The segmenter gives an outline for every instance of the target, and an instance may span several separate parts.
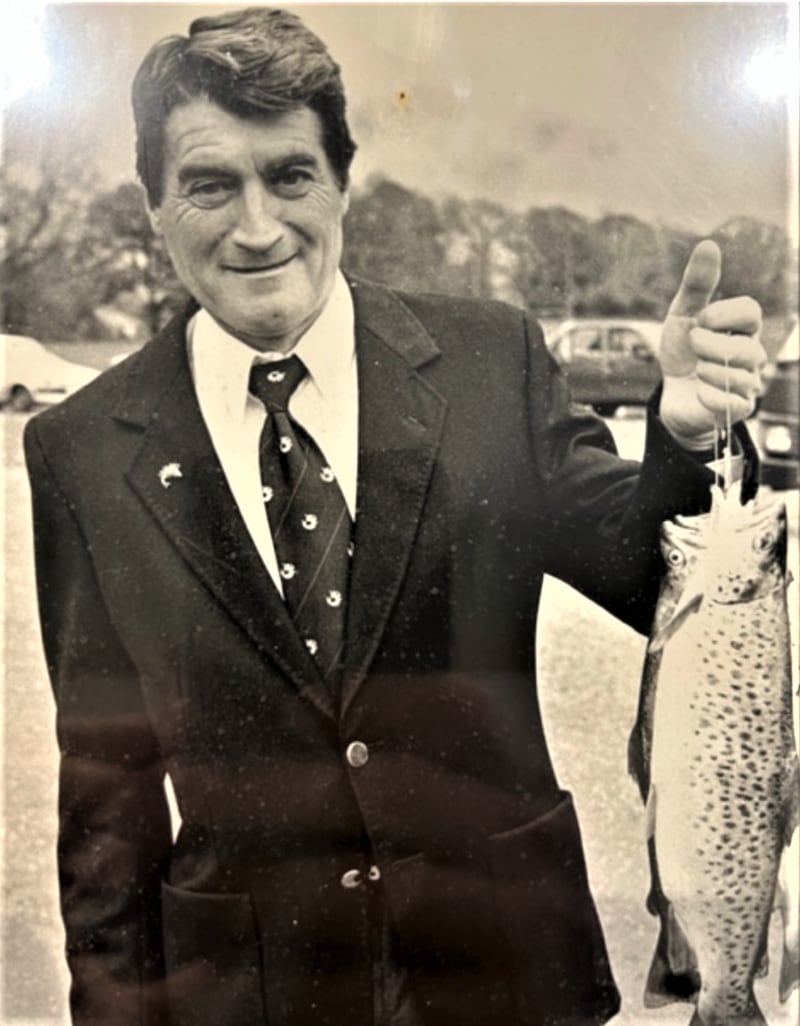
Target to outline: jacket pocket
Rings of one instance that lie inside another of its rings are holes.
[[[490,838],[490,859],[500,920],[509,949],[510,966],[514,975],[520,1022],[548,1026],[588,1026],[605,1022],[619,1009],[619,996],[612,977],[601,927],[590,892],[578,825],[571,796],[564,791],[555,807],[535,820]]]
[[[476,857],[444,860],[419,854],[382,866],[383,882],[389,902],[389,911],[400,963],[408,973],[409,983],[419,1009],[419,1020],[427,1026],[517,1026],[510,989],[506,949],[495,915],[494,884],[484,857]]]
[[[180,889],[162,882],[163,939],[170,1026],[265,1026],[267,1021],[262,995],[262,959],[256,920],[250,896],[246,894],[208,894]]]

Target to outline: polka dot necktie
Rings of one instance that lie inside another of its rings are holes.
[[[268,414],[260,439],[260,466],[263,498],[275,548],[287,608],[323,677],[334,687],[341,662],[344,634],[345,606],[349,568],[351,520],[335,475],[313,440],[288,413],[289,398],[306,374],[306,368],[297,356],[252,367],[249,390],[265,405]]]

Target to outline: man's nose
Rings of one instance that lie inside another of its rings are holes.
[[[263,250],[271,249],[281,238],[285,230],[281,215],[282,205],[280,199],[271,194],[267,187],[261,183],[249,183],[242,191],[239,199],[237,220],[231,236],[233,242],[243,248]]]

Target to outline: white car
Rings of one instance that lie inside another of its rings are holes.
[[[56,355],[35,339],[26,336],[2,334],[0,340],[0,405],[15,411],[26,411],[39,404],[52,405],[87,384],[99,374],[98,370],[75,363]]]

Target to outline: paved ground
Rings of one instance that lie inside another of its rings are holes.
[[[641,1007],[642,986],[655,939],[654,922],[642,908],[647,885],[641,808],[626,769],[626,741],[635,710],[644,641],[557,582],[547,582],[539,639],[543,709],[561,782],[573,791],[581,820],[591,877],[625,1006],[614,1026],[686,1026],[690,1015],[685,1007],[646,1012]],[[5,455],[5,560],[5,677],[0,716],[4,716],[0,825],[2,830],[2,918],[0,922],[0,1022],[6,1026],[66,1026],[66,978],[61,958],[62,934],[56,906],[54,850],[55,756],[52,707],[40,651],[34,604],[27,489],[18,449],[23,417],[0,416],[0,433]],[[797,1001],[782,1009],[777,1005],[774,974],[758,984],[759,999],[772,1026],[793,1026],[799,1021]],[[617,417],[612,426],[625,455],[637,456],[641,444],[641,419]],[[798,567],[796,499],[793,495],[793,566]],[[771,950],[773,965],[777,963],[777,935],[773,932]]]

